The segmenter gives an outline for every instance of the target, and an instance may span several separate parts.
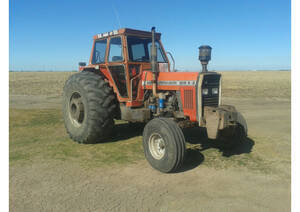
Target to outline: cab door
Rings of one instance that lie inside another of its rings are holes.
[[[109,43],[109,48],[107,58],[107,66],[110,73],[118,91],[119,99],[124,101],[128,100],[129,97],[128,92],[128,78],[126,70],[126,65],[125,67],[124,62],[125,62],[122,48],[122,41],[121,36],[116,36],[118,37],[111,37]]]

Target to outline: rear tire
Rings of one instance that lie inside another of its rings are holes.
[[[163,118],[156,118],[147,123],[144,129],[143,136],[143,145],[145,156],[148,161],[153,168],[165,173],[174,172],[178,170],[181,166],[184,160],[185,154],[185,139],[182,131],[177,124],[173,121],[169,119]]]
[[[114,118],[116,113],[117,103],[116,98],[110,86],[100,75],[90,72],[81,72],[71,76],[65,83],[63,94],[63,114],[65,127],[71,139],[79,143],[94,143],[102,141],[110,136],[114,126]]]

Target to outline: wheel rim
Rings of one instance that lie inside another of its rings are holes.
[[[80,94],[76,92],[71,96],[69,104],[69,115],[72,122],[74,126],[79,127],[81,126],[84,120],[84,105]]]
[[[164,157],[165,153],[165,142],[161,136],[159,134],[155,133],[151,135],[149,139],[149,149],[151,154],[155,159],[159,160]]]

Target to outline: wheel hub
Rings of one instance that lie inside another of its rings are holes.
[[[159,134],[155,133],[151,135],[149,139],[149,149],[151,154],[155,159],[160,160],[165,154],[165,142],[161,136]]]
[[[74,93],[71,97],[69,105],[69,115],[71,120],[73,124],[77,127],[81,126],[82,122],[83,124],[84,116],[84,105],[82,101],[82,99],[79,93]]]

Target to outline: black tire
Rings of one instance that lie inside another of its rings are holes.
[[[117,103],[115,95],[112,89],[106,81],[100,75],[90,72],[81,72],[71,76],[65,83],[63,94],[63,114],[65,127],[71,139],[79,143],[93,143],[100,142],[109,137],[114,127],[114,118],[116,114]]]
[[[182,131],[177,124],[173,121],[169,119],[163,118],[156,118],[147,123],[144,129],[143,136],[143,145],[145,157],[153,168],[165,173],[174,172],[178,170],[181,166],[184,160],[186,150],[185,143],[185,139]],[[159,141],[157,146],[161,146],[163,154],[155,154],[156,151],[152,150],[151,146],[156,140],[160,140]],[[163,143],[163,145],[160,144]]]
[[[219,132],[219,135],[217,141],[217,146],[223,149],[232,149],[242,144],[246,137],[245,131],[242,125],[238,124],[238,125],[231,129],[229,128]]]

